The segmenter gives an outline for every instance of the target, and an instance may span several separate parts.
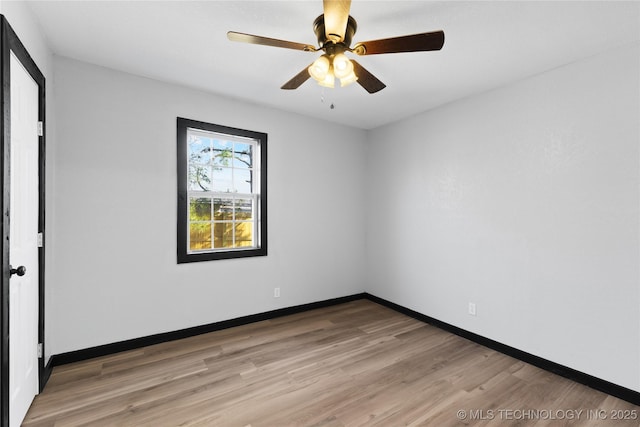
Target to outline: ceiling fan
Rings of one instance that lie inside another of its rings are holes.
[[[358,28],[355,19],[349,15],[351,0],[323,0],[324,13],[315,20],[313,26],[318,42],[319,48],[310,45],[231,31],[227,32],[228,40],[311,52],[324,51],[323,55],[283,85],[282,89],[296,89],[311,77],[323,86],[334,87],[335,78],[340,79],[341,87],[357,81],[368,93],[376,93],[387,86],[356,61],[346,57],[345,51],[361,55],[440,50],[444,43],[444,31],[438,31],[360,42],[351,47],[352,38]]]

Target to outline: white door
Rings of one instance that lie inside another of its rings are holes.
[[[38,304],[39,300],[38,277],[38,211],[39,199],[38,176],[38,86],[12,52],[10,62],[11,130],[10,147],[11,156],[10,215],[10,252],[9,261],[13,269],[24,267],[26,271],[24,275],[12,274],[9,289],[9,384],[10,396],[9,409],[10,427],[19,427],[34,397],[38,392]]]

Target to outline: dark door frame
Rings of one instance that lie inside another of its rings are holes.
[[[4,16],[0,14],[0,67],[2,78],[0,89],[0,98],[2,102],[2,119],[0,123],[0,144],[2,152],[0,159],[0,167],[3,192],[0,204],[2,215],[0,226],[2,237],[2,273],[0,299],[0,401],[0,427],[9,427],[9,277],[9,248],[10,154],[11,117],[10,80],[10,53],[13,52],[37,84],[39,88],[39,121],[43,123],[42,136],[40,136],[39,157],[39,211],[38,230],[44,237],[45,214],[45,78]],[[38,359],[40,392],[45,384],[44,347],[44,243],[38,250],[39,268],[39,302],[38,337],[42,347],[42,357]]]

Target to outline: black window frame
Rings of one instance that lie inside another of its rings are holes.
[[[177,122],[177,260],[179,264],[184,263],[261,256],[267,256],[267,133],[242,129],[178,117]],[[189,129],[195,129],[254,139],[260,147],[259,154],[260,189],[256,211],[256,222],[258,220],[259,246],[245,249],[237,248],[207,252],[189,253],[188,246],[188,229],[189,225],[188,210],[188,176],[187,135]]]

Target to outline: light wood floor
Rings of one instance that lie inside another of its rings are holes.
[[[38,396],[27,415],[24,426],[270,426],[402,426],[406,425],[445,426],[471,425],[492,426],[639,426],[639,420],[617,421],[610,419],[616,415],[640,418],[640,407],[539,369],[366,300],[348,303],[68,365],[56,367],[43,393]]]

